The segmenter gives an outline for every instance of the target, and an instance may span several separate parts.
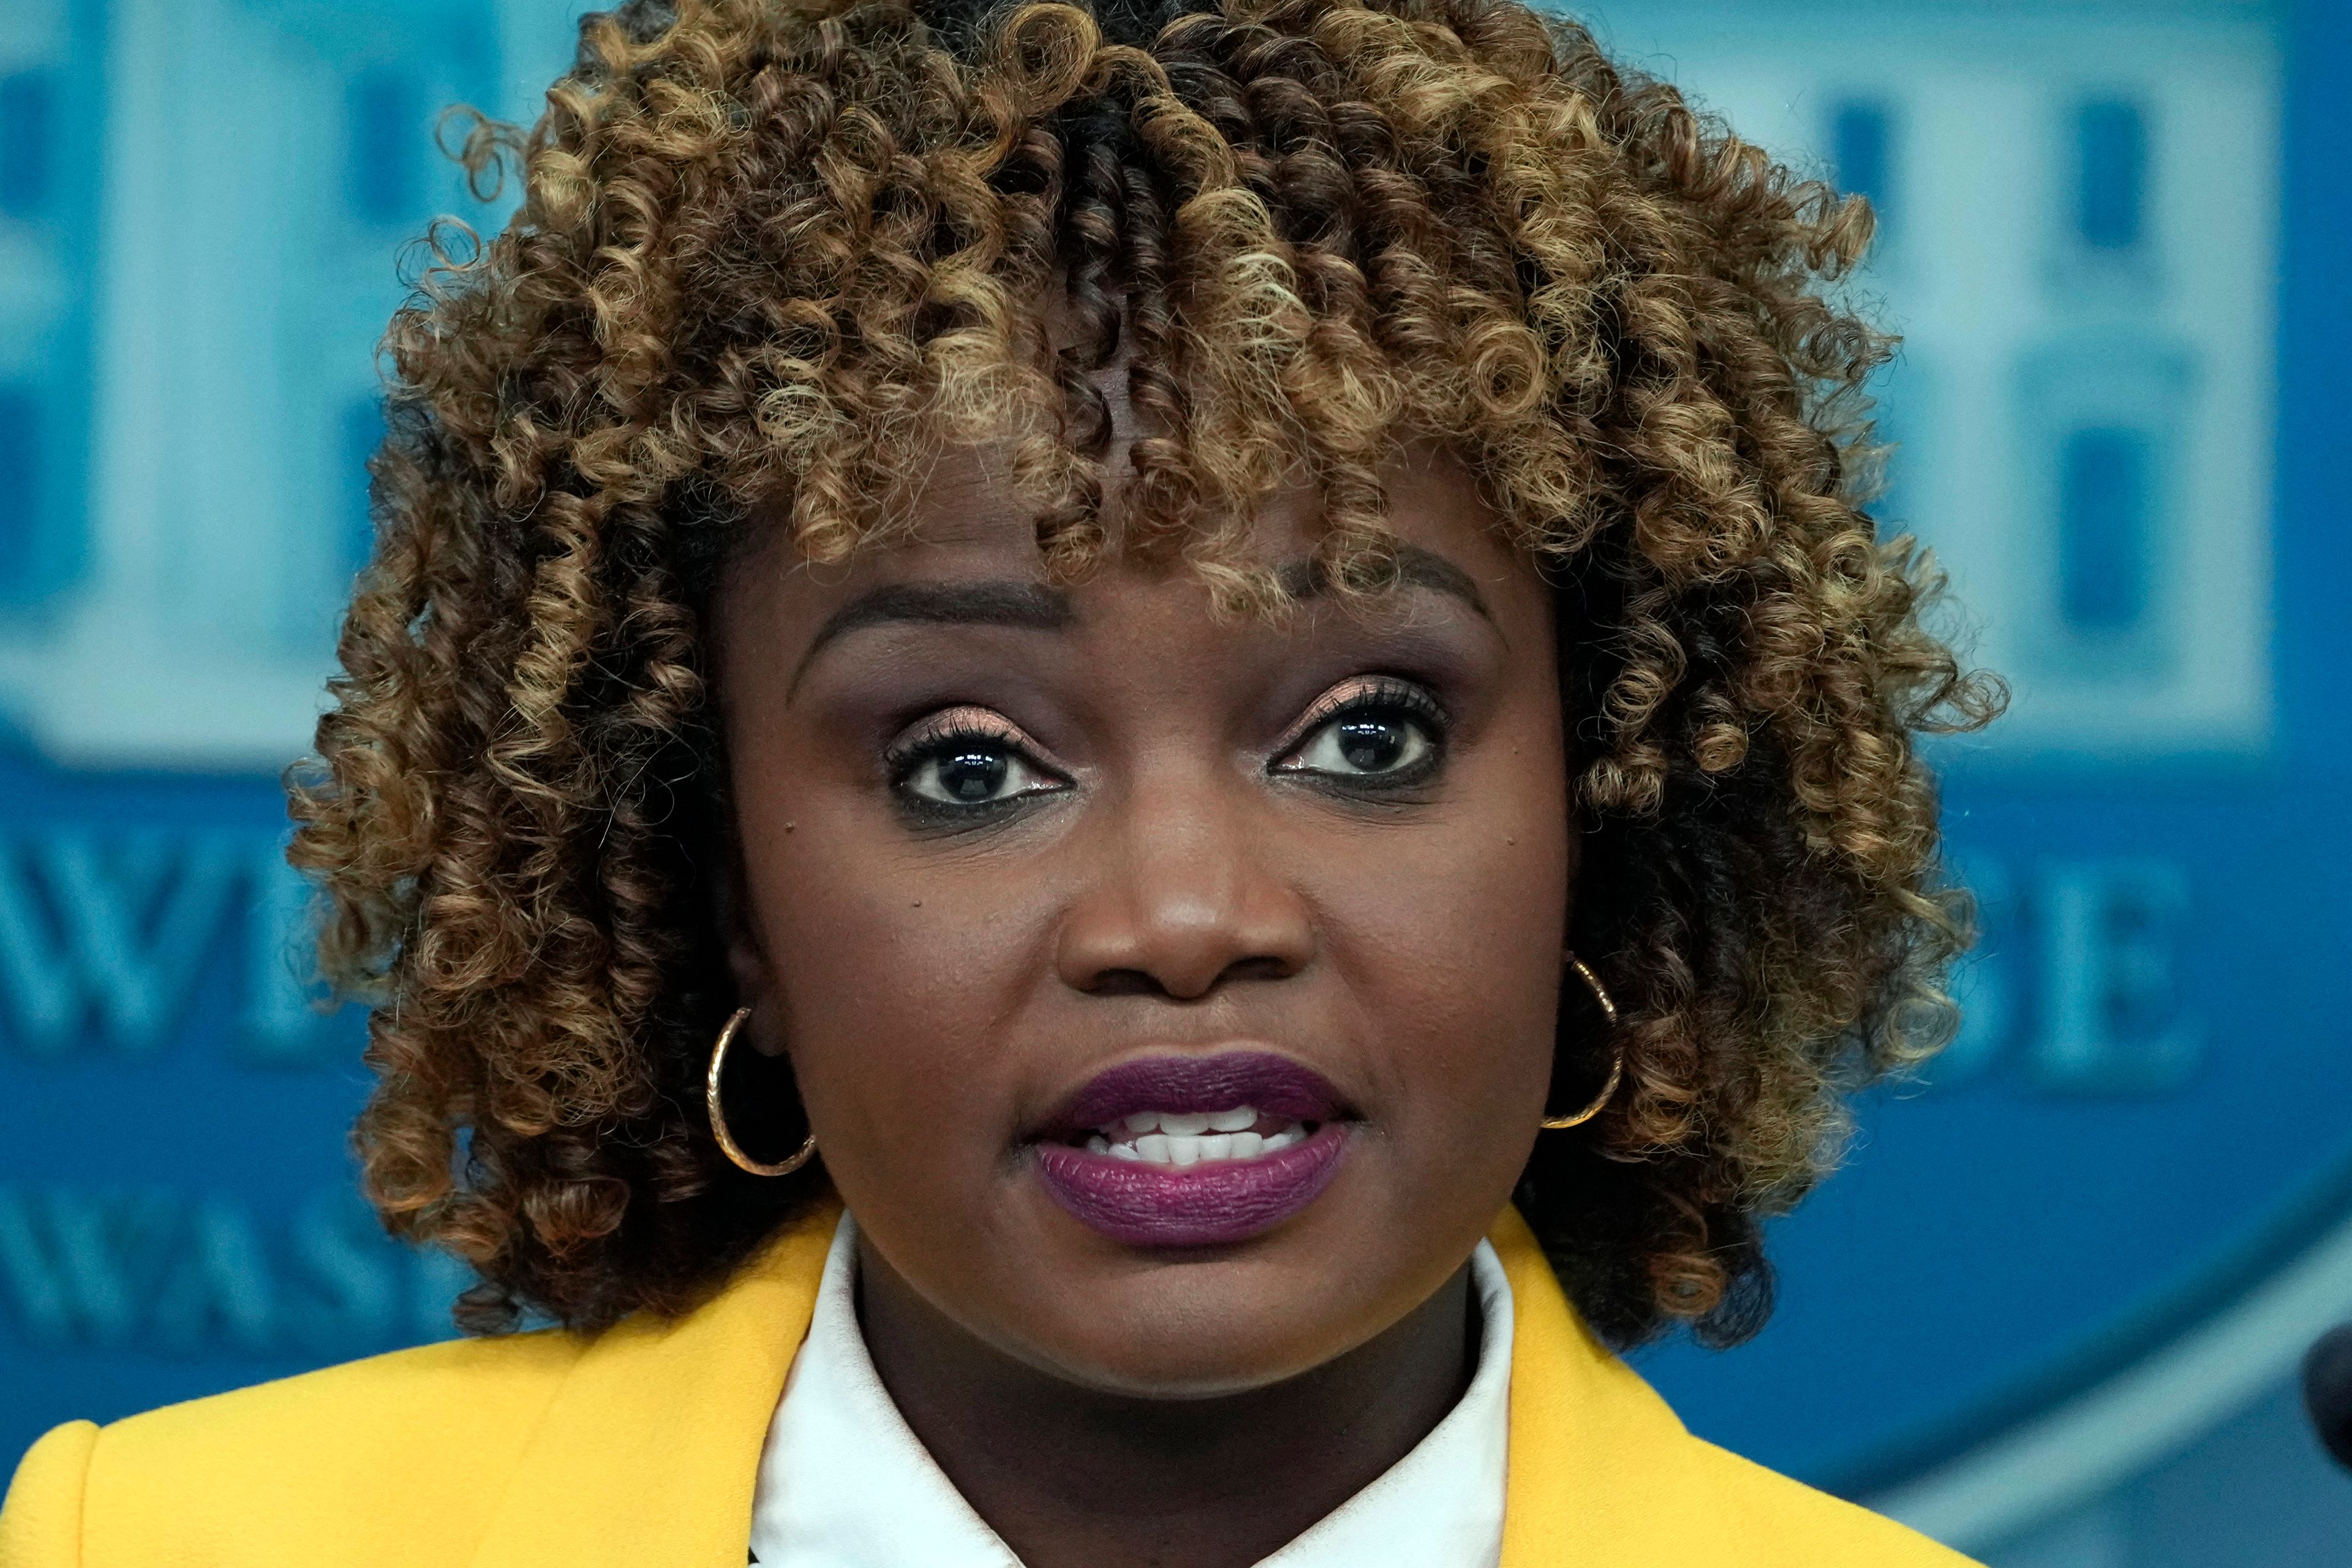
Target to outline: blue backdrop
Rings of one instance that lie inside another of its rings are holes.
[[[1761,1339],[1728,1355],[1667,1345],[1640,1362],[1705,1436],[1823,1484],[1887,1503],[2000,1562],[2149,1566],[2191,1561],[2162,1508],[2317,1521],[2312,1540],[2352,1542],[2352,1489],[2281,1436],[2252,1480],[2193,1458],[2278,1402],[2298,1333],[2352,1299],[2321,1267],[2352,1219],[2352,1057],[2342,1037],[2352,763],[2341,685],[2352,670],[2352,552],[2338,456],[2352,447],[2347,280],[2352,18],[2340,5],[2084,4],[2068,6],[1604,4],[1594,18],[1612,45],[1723,109],[1748,133],[1878,199],[1886,229],[1863,288],[1909,343],[1883,390],[1898,451],[1889,512],[1934,545],[1954,576],[1953,626],[2019,686],[2018,711],[1991,735],[1941,747],[1955,860],[1986,897],[1987,940],[1962,976],[1969,1031],[1922,1082],[1872,1097],[1850,1167],[1775,1232],[1783,1307]],[[426,215],[464,202],[428,145],[432,110],[460,98],[525,113],[569,49],[563,0],[18,0],[0,20],[0,1458],[65,1417],[106,1417],[444,1333],[456,1271],[383,1240],[354,1194],[343,1130],[364,1091],[355,1018],[319,1014],[301,978],[302,886],[283,870],[277,768],[302,749],[363,523],[357,460],[374,433],[370,343],[398,296],[393,252]],[[2142,1441],[2107,1423],[2064,1428],[2077,1470],[2036,1490],[1994,1463],[2051,1423],[2138,1388],[2181,1417]],[[2228,1395],[2164,1395],[2183,1346],[2227,1343]],[[2336,1561],[2262,1554],[2252,1523],[2196,1562]]]

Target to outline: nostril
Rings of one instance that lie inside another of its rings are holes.
[[[1152,996],[1182,1002],[1196,1001],[1232,983],[1285,979],[1297,973],[1299,966],[1277,955],[1242,958],[1222,967],[1203,984],[1194,984],[1196,976],[1158,973],[1138,967],[1108,967],[1097,972],[1077,987],[1088,994],[1109,996]]]
[[[1165,988],[1151,975],[1143,970],[1132,968],[1111,968],[1101,971],[1091,976],[1078,988],[1090,994],[1111,996],[1144,995],[1160,996],[1167,994]]]

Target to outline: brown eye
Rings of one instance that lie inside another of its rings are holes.
[[[1042,773],[1009,748],[998,745],[976,746],[967,742],[916,760],[900,786],[922,799],[948,805],[982,805],[1058,787],[1057,782]]]
[[[1361,710],[1337,717],[1314,732],[1293,754],[1289,768],[1346,777],[1377,776],[1409,772],[1430,758],[1435,749],[1435,740],[1419,720],[1394,710]]]
[[[911,803],[929,810],[982,809],[1034,795],[1051,793],[1065,787],[1065,782],[1031,760],[1013,735],[990,727],[966,723],[917,736],[889,756],[895,788]]]
[[[940,758],[932,764],[931,778],[940,797],[967,805],[994,798],[1011,777],[1014,763],[1009,753],[972,751]]]

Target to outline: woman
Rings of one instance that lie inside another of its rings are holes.
[[[1843,1089],[1919,1058],[1948,1020],[1935,982],[1958,935],[1915,731],[1982,717],[1990,700],[1917,625],[1920,577],[1856,506],[1869,450],[1854,403],[1885,343],[1823,293],[1867,242],[1867,212],[1785,172],[1512,0],[1242,0],[1216,8],[696,0],[596,17],[526,150],[526,204],[482,253],[450,256],[391,330],[392,434],[374,468],[381,540],[352,609],[316,772],[296,781],[297,860],[324,883],[328,969],[370,1001],[377,1091],[358,1131],[370,1192],[394,1229],[467,1258],[466,1339],[45,1439],[23,1463],[0,1533],[6,1563],[1099,1563],[1931,1564],[1951,1553],[1695,1440],[1611,1351],[1673,1329],[1736,1342],[1769,1305],[1757,1216],[1792,1203],[1834,1155]],[[485,126],[468,157],[485,177],[511,139]]]

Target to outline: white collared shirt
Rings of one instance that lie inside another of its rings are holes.
[[[761,1454],[750,1546],[762,1568],[1022,1568],[1017,1557],[959,1493],[904,1421],[873,1367],[856,1316],[856,1229],[845,1214],[835,1231],[806,1338],[796,1356]],[[1347,1502],[1263,1562],[1258,1568],[1359,1568],[1369,1563],[1412,1563],[1419,1568],[1495,1568],[1499,1560],[1505,1499],[1513,1308],[1510,1289],[1494,1248],[1482,1239],[1470,1265],[1482,1325],[1475,1375],[1459,1402],[1412,1450]]]

